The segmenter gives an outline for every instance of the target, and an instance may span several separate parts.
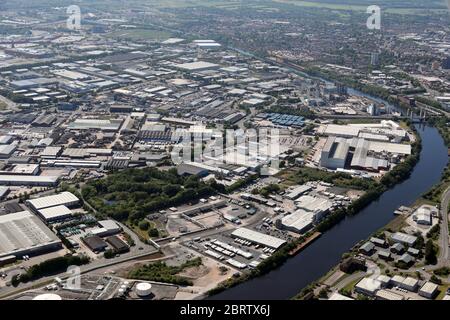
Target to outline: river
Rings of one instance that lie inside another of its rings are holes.
[[[343,254],[348,251],[359,241],[367,238],[374,232],[389,223],[394,217],[393,212],[401,205],[411,205],[423,194],[440,181],[441,175],[448,163],[448,149],[445,144],[437,129],[424,124],[419,124],[415,126],[422,139],[422,149],[420,159],[414,168],[409,178],[386,192],[377,200],[372,203],[356,215],[345,219],[324,234],[307,248],[278,268],[263,276],[250,280],[207,299],[214,300],[282,300],[289,299],[296,295],[300,290],[326,273],[339,262]],[[352,89],[351,94],[364,95]],[[373,99],[383,103],[382,100],[371,97]]]

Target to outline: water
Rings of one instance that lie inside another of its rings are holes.
[[[212,297],[210,299],[236,300],[255,299],[261,300],[270,299],[276,300],[292,298],[303,288],[323,275],[339,262],[342,255],[355,245],[359,241],[368,237],[374,232],[385,225],[394,218],[393,211],[402,205],[411,205],[424,193],[440,181],[441,175],[447,164],[448,158],[448,150],[437,129],[426,125],[416,125],[418,132],[422,138],[422,148],[420,160],[412,171],[410,178],[384,193],[378,200],[372,203],[354,217],[348,217],[323,235],[303,251],[289,260],[279,268],[265,275],[246,282]]]

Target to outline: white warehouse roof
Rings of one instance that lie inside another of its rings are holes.
[[[27,203],[31,205],[34,209],[39,210],[43,209],[62,205],[66,205],[69,206],[78,202],[79,202],[79,200],[76,196],[69,192],[64,192],[59,194],[40,198],[36,199],[28,200]]]
[[[50,246],[56,245],[61,242],[55,234],[51,232],[39,218],[28,211],[24,211],[0,216],[0,257],[11,255],[19,255],[29,251],[30,250],[37,250]]]
[[[215,69],[219,67],[219,65],[212,63],[202,61],[198,61],[196,62],[180,64],[175,65],[176,68],[182,69],[188,71],[198,71],[210,69]]]
[[[244,228],[237,228],[232,234],[232,236],[240,238],[246,240],[275,249],[276,249],[283,245],[286,241],[275,237],[258,232],[250,229]]]
[[[4,184],[11,185],[9,184],[19,185],[23,185],[44,184],[55,184],[58,182],[59,178],[58,176],[45,176],[23,175],[0,175],[0,184]]]
[[[59,205],[61,206],[57,206],[39,210],[39,214],[47,221],[62,219],[68,217],[72,215],[72,211],[64,205]]]

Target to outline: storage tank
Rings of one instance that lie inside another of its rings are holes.
[[[32,300],[41,300],[39,301],[46,300],[54,300],[52,301],[62,300],[61,296],[58,295],[53,293],[44,293],[46,294],[41,294],[34,297]]]
[[[136,294],[141,297],[146,297],[150,295],[151,293],[152,285],[149,283],[138,283],[136,286],[135,291],[136,289]]]

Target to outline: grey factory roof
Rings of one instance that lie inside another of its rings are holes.
[[[60,243],[60,241],[56,235],[50,231],[39,218],[27,211],[23,211],[0,216],[0,256],[13,255],[19,252],[31,249],[39,249],[39,247]]]
[[[392,240],[393,240],[396,242],[405,243],[409,245],[413,245],[417,239],[417,237],[403,233],[399,232],[397,232],[391,236]]]
[[[247,228],[239,228],[232,232],[232,236],[247,240],[271,248],[276,249],[283,245],[286,241],[275,237],[258,232]]]
[[[404,253],[399,259],[399,261],[403,262],[407,264],[408,264],[414,261],[415,260],[412,256],[407,253]]]
[[[9,184],[13,183],[18,184],[22,184],[24,185],[37,183],[52,184],[56,183],[59,179],[59,176],[44,176],[22,175],[0,175],[0,184],[4,183],[5,184]]]
[[[69,205],[69,206],[74,203],[77,203],[79,200],[76,196],[69,192],[64,192],[62,193],[50,196],[38,198],[36,199],[28,200],[27,203],[31,205],[34,209],[39,210],[47,208],[52,207],[63,205]]]
[[[326,142],[325,147],[324,145],[323,151],[329,153],[328,158],[341,159],[345,159],[347,156],[349,149],[350,146],[346,139],[339,138],[335,137],[329,137]]]
[[[211,69],[215,69],[219,67],[217,64],[202,61],[198,61],[196,62],[195,62],[180,64],[175,65],[176,68],[182,69],[188,71],[198,71]]]
[[[15,144],[11,144],[9,145],[0,145],[0,155],[10,155],[16,150],[16,146]]]
[[[372,251],[375,247],[375,245],[374,244],[370,242],[367,242],[363,244],[360,248],[360,250],[362,250],[366,252],[368,252]]]
[[[72,211],[64,205],[59,205],[61,206],[57,206],[43,209],[39,210],[39,213],[44,219],[49,221],[52,220],[64,218],[72,215]]]
[[[93,119],[78,119],[73,122],[69,124],[68,129],[73,130],[87,130],[91,129],[102,130],[115,131],[119,130],[120,127],[122,123],[122,120],[118,120],[112,119],[113,120]]]

